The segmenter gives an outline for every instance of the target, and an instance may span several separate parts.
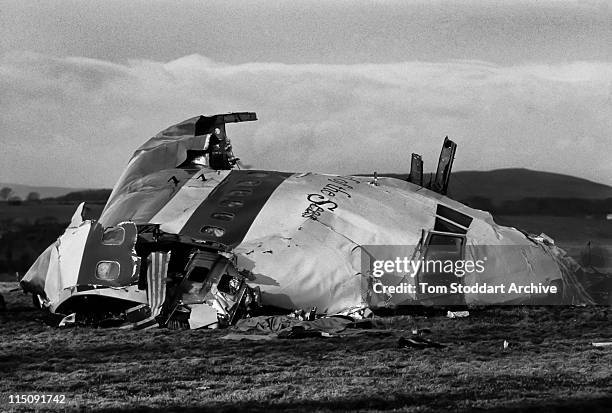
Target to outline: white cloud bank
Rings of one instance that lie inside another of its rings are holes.
[[[0,154],[0,181],[52,185],[89,186],[112,186],[135,148],[159,130],[195,115],[234,111],[256,111],[260,121],[227,127],[239,157],[256,168],[284,170],[310,170],[332,172],[408,171],[412,151],[424,154],[427,169],[433,169],[443,137],[447,134],[459,144],[455,169],[487,169],[521,167],[566,173],[612,185],[612,62],[581,62],[553,65],[527,65],[504,67],[477,61],[454,61],[443,63],[407,62],[384,64],[334,65],[293,65],[273,63],[223,64],[195,54],[165,63],[137,60],[122,64],[76,57],[61,58],[31,53],[10,53],[0,57],[0,119],[2,150]]]

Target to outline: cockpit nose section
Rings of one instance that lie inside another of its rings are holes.
[[[20,283],[24,291],[30,292],[42,298],[47,306],[54,307],[58,305],[73,293],[84,289],[100,287],[123,287],[135,283],[139,278],[140,260],[135,251],[137,229],[134,223],[126,222],[104,229],[100,223],[88,220],[78,220],[78,210],[75,218],[62,235],[44,251],[24,276]]]
[[[98,222],[93,222],[91,226],[86,240],[80,265],[77,285],[98,285],[112,287],[126,286],[138,281],[140,259],[137,255],[135,250],[137,235],[136,225],[132,222],[123,222],[114,227],[103,228]]]

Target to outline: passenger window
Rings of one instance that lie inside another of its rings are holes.
[[[225,207],[232,208],[238,208],[244,206],[244,202],[240,200],[234,199],[225,199],[221,201],[220,200],[220,205]]]
[[[221,228],[212,226],[206,226],[202,227],[201,232],[208,235],[211,235],[218,238],[222,237],[225,233],[225,230]]]
[[[253,187],[257,186],[261,184],[261,181],[257,180],[246,180],[242,181],[237,182],[237,186],[249,187]]]
[[[228,193],[229,196],[244,197],[248,196],[252,194],[252,191],[248,189],[242,189],[240,190],[233,190]]]
[[[255,178],[262,178],[268,176],[268,173],[256,171],[249,171],[248,174],[249,175]]]
[[[218,212],[211,214],[211,216],[214,219],[224,221],[230,221],[234,218],[234,214],[230,213],[222,212]]]

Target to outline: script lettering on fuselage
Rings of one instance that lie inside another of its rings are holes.
[[[326,210],[333,212],[338,207],[338,203],[331,199],[336,198],[351,198],[350,191],[354,189],[353,184],[358,184],[361,182],[352,177],[334,177],[328,179],[329,183],[322,187],[318,193],[313,193],[307,194],[306,199],[310,203],[306,209],[302,214],[302,217],[308,218],[313,220],[317,220],[321,213]]]

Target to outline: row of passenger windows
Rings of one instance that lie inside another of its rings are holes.
[[[111,281],[118,279],[120,272],[120,264],[115,261],[99,261],[96,267],[96,277],[102,280]],[[112,227],[104,230],[102,237],[102,245],[122,245],[125,239],[125,230],[121,227]],[[229,192],[227,196],[234,197],[246,197],[252,194],[252,189],[246,189],[258,186],[263,182],[253,178],[236,182],[236,187],[245,187],[245,189],[235,189]],[[225,229],[220,227],[207,225],[201,228],[201,233],[220,238],[225,234]],[[219,205],[226,208],[237,209],[244,206],[244,201],[239,199],[231,198],[225,198],[219,202]],[[221,211],[212,213],[211,216],[215,220],[228,222],[234,219],[235,214],[230,212]],[[249,171],[248,174],[254,178],[262,178],[268,175],[266,172]]]
[[[236,198],[244,198],[253,194],[252,188],[260,185],[263,181],[255,179],[247,179],[236,182],[235,186],[239,189],[234,189],[228,192],[228,198],[222,199],[219,203],[219,205],[226,208],[235,209],[242,208],[245,204],[243,200]],[[219,238],[225,234],[225,229],[219,226],[207,225],[201,228],[201,233]],[[224,211],[220,211],[211,213],[211,218],[220,221],[228,222],[233,220],[235,217],[235,213]],[[247,174],[254,178],[262,178],[268,175],[266,172],[249,171]],[[243,190],[239,188],[243,186]]]

